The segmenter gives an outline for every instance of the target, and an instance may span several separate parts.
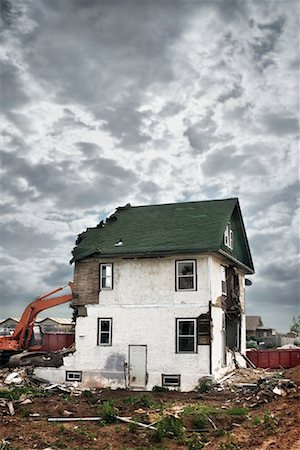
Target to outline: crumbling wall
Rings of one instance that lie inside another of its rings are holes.
[[[99,304],[99,260],[96,258],[86,258],[86,259],[75,262],[74,277],[74,299],[72,303],[74,307],[90,304]]]

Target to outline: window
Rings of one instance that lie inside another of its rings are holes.
[[[234,243],[234,234],[232,228],[231,230],[231,225],[229,221],[228,223],[224,233],[224,243],[228,248],[233,249]]]
[[[162,386],[169,387],[180,387],[180,375],[168,375],[162,374]]]
[[[110,318],[99,318],[98,321],[98,345],[103,346],[111,346],[112,344],[112,319]]]
[[[226,268],[223,266],[221,266],[221,289],[222,295],[227,295],[227,290],[226,273]]]
[[[196,353],[197,349],[196,336],[196,319],[176,319],[176,353]]]
[[[196,260],[187,260],[185,261],[176,261],[176,290],[196,290]]]
[[[113,272],[112,270],[113,266],[110,262],[109,264],[100,264],[100,289],[112,289],[113,276]]]
[[[82,381],[82,371],[66,371],[66,381]]]

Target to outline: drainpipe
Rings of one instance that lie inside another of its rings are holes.
[[[210,333],[209,352],[209,374],[212,375],[212,319],[211,315],[212,311],[212,257],[208,255],[208,281],[209,301],[209,308],[210,328]]]

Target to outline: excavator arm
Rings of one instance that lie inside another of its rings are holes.
[[[73,299],[73,283],[69,282],[68,284],[71,290],[71,294],[50,298],[54,294],[64,289],[66,286],[58,288],[57,289],[37,298],[26,307],[18,324],[12,336],[0,336],[0,351],[19,351],[28,349],[33,330],[35,319],[39,312],[70,301]]]

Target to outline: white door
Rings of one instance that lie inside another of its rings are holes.
[[[129,345],[129,386],[133,388],[141,388],[145,387],[146,383],[146,368],[147,346],[145,345]]]

